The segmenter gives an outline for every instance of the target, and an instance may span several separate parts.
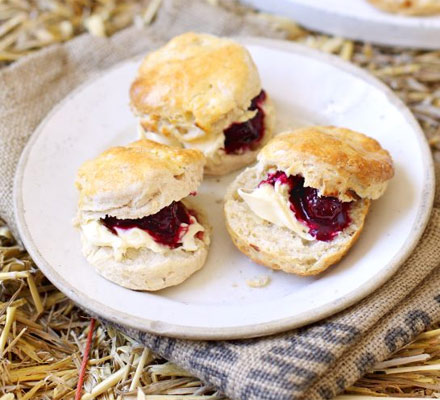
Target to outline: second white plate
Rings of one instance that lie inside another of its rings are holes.
[[[385,45],[432,49],[440,49],[440,15],[419,17],[386,13],[374,7],[365,0],[241,0],[246,3],[266,12],[272,13],[289,17],[308,28],[333,35]]]
[[[390,151],[395,162],[396,174],[384,196],[373,204],[360,239],[344,260],[321,276],[305,278],[272,271],[255,264],[235,249],[225,229],[222,208],[222,200],[226,187],[234,178],[235,174],[218,179],[206,179],[196,197],[207,213],[214,229],[209,257],[205,267],[181,285],[155,293],[136,292],[117,286],[98,275],[81,254],[79,235],[71,224],[76,208],[77,194],[73,184],[76,172],[81,163],[112,145],[128,143],[136,138],[135,121],[128,107],[128,88],[139,64],[133,61],[117,66],[76,90],[51,112],[36,131],[22,156],[15,182],[16,213],[23,242],[36,263],[56,286],[81,306],[111,321],[149,332],[186,338],[225,339],[259,336],[278,332],[319,320],[348,306],[370,293],[387,279],[409,255],[423,231],[431,209],[433,196],[433,170],[430,152],[422,132],[409,111],[386,87],[364,72],[333,57],[300,46],[278,41],[249,39],[244,42],[250,51],[260,71],[264,88],[274,100],[279,117],[278,129],[308,124],[330,124],[344,126],[364,132],[379,140],[384,147]],[[268,274],[272,282],[265,288],[250,288],[245,281]]]

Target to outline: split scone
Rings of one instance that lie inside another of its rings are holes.
[[[342,258],[359,236],[372,199],[377,199],[383,194],[394,173],[391,156],[377,141],[362,134],[343,128],[315,126],[283,133],[271,140],[258,155],[258,163],[242,172],[230,186],[225,198],[225,212],[227,228],[236,247],[254,261],[271,268],[301,275],[316,275]]]
[[[440,13],[440,0],[369,0],[373,5],[383,10],[388,12],[404,14],[409,15],[432,15]]]
[[[205,173],[213,175],[222,175],[249,164],[255,160],[257,152],[271,137],[274,123],[273,108],[266,92],[262,89],[258,71],[248,51],[242,46],[234,41],[205,34],[187,33],[175,38],[158,50],[147,55],[140,66],[136,80],[131,84],[130,97],[132,110],[139,118],[139,134],[143,137],[170,145],[200,149],[207,158]]]
[[[156,290],[179,284],[202,267],[206,259],[210,240],[207,222],[202,212],[194,207],[187,197],[195,192],[202,180],[205,159],[201,151],[175,148],[143,139],[123,147],[114,147],[107,150],[94,159],[85,162],[79,169],[75,183],[79,192],[78,213],[75,223],[80,230],[83,254],[102,276],[122,286],[137,290]]]

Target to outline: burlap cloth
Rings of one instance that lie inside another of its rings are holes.
[[[440,229],[440,210],[435,208],[421,242],[410,258],[384,286],[358,304],[332,318],[306,328],[266,338],[240,341],[208,342],[171,339],[133,331],[127,333],[167,359],[171,360],[220,390],[233,399],[248,400],[329,399],[354,382],[368,369],[394,352],[431,324],[440,320]],[[0,71],[0,197],[1,215],[16,233],[12,204],[12,184],[15,167],[23,147],[38,124],[51,108],[76,86],[99,71],[127,58],[157,47],[176,34],[189,30],[204,31],[222,35],[240,35],[280,36],[257,18],[239,16],[227,11],[212,7],[201,1],[165,0],[155,23],[147,29],[130,28],[106,40],[85,35],[63,45],[58,45],[39,52]],[[440,196],[437,190],[436,207],[440,207]]]

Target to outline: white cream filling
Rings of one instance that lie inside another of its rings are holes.
[[[175,147],[181,147],[181,145],[179,141],[173,137],[167,137],[164,135],[160,134],[150,131],[145,130],[142,126],[140,122],[137,127],[139,140],[140,139],[148,139],[153,141],[159,143]]]
[[[302,238],[306,240],[315,240],[308,232],[309,228],[296,219],[294,212],[290,209],[289,194],[289,186],[280,182],[276,182],[274,186],[270,184],[263,184],[256,189],[250,190],[238,189],[239,194],[253,212],[255,214],[264,220],[268,221],[278,226],[292,230]]]
[[[160,131],[162,126],[166,127],[166,131],[171,131],[173,135],[165,135],[147,130],[142,125],[142,121],[151,122],[151,116],[145,115],[140,119],[137,127],[138,131],[138,137],[152,140],[153,141],[171,146],[201,150],[207,158],[212,159],[218,158],[218,153],[224,146],[225,137],[223,131],[233,123],[242,123],[248,121],[256,115],[256,110],[248,110],[231,122],[226,117],[226,128],[225,121],[219,123],[220,132],[217,134],[207,135],[207,133],[198,127],[192,124],[185,124],[179,123],[180,127],[184,128],[185,133],[181,133],[177,127],[171,123],[166,121],[154,122],[159,125],[157,129]]]
[[[224,145],[225,136],[222,134],[217,135],[217,136],[210,140],[206,139],[200,139],[196,141],[188,141],[184,140],[180,141],[174,137],[167,137],[161,134],[146,130],[139,124],[139,134],[140,138],[144,138],[168,145],[176,147],[181,147],[189,149],[197,149],[203,152],[207,158],[212,158]]]
[[[128,249],[131,248],[135,249],[146,248],[156,253],[165,253],[172,250],[170,247],[157,243],[149,233],[139,228],[123,229],[115,228],[117,235],[113,234],[109,229],[98,220],[90,220],[80,225],[82,232],[88,243],[97,246],[108,247],[112,247],[116,258],[118,261],[122,260]],[[203,226],[198,223],[195,217],[191,216],[191,223],[181,239],[182,246],[178,248],[188,252],[193,252],[197,250],[199,245],[196,241],[196,234],[205,230]]]
[[[186,143],[184,145],[185,148],[190,148],[197,149],[203,152],[207,158],[213,158],[216,153],[224,146],[225,137],[222,133],[213,140],[209,140],[196,142]]]
[[[138,134],[139,138],[149,139],[153,141],[171,146],[178,147],[193,149],[197,149],[203,152],[207,158],[213,158],[216,153],[224,146],[224,142],[225,138],[223,134],[219,135],[212,140],[200,140],[192,142],[181,142],[174,137],[167,137],[161,134],[150,131],[144,129],[140,123],[138,125]]]

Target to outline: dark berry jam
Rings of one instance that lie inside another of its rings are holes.
[[[261,140],[264,134],[264,121],[265,115],[262,106],[266,98],[266,93],[262,90],[259,95],[252,100],[249,109],[251,111],[257,110],[256,115],[251,119],[242,123],[234,123],[227,128],[224,132],[225,138],[224,147],[226,154],[238,154],[256,146]]]
[[[269,175],[266,179],[260,182],[259,186],[266,183],[273,185],[277,182],[289,185],[289,195],[290,207],[299,221],[309,227],[309,233],[318,240],[323,241],[331,241],[341,231],[347,227],[350,223],[349,211],[351,202],[342,202],[334,197],[319,196],[317,189],[304,186],[304,178],[298,175],[294,176],[287,176],[283,171],[278,171]]]
[[[181,202],[174,202],[164,208],[154,215],[150,215],[139,219],[119,219],[115,217],[106,216],[101,221],[112,233],[118,235],[115,228],[124,229],[138,228],[143,230],[150,234],[156,242],[167,246],[173,249],[182,246],[181,239],[188,230],[188,226],[191,224],[190,213]],[[187,225],[182,226],[183,223]]]

